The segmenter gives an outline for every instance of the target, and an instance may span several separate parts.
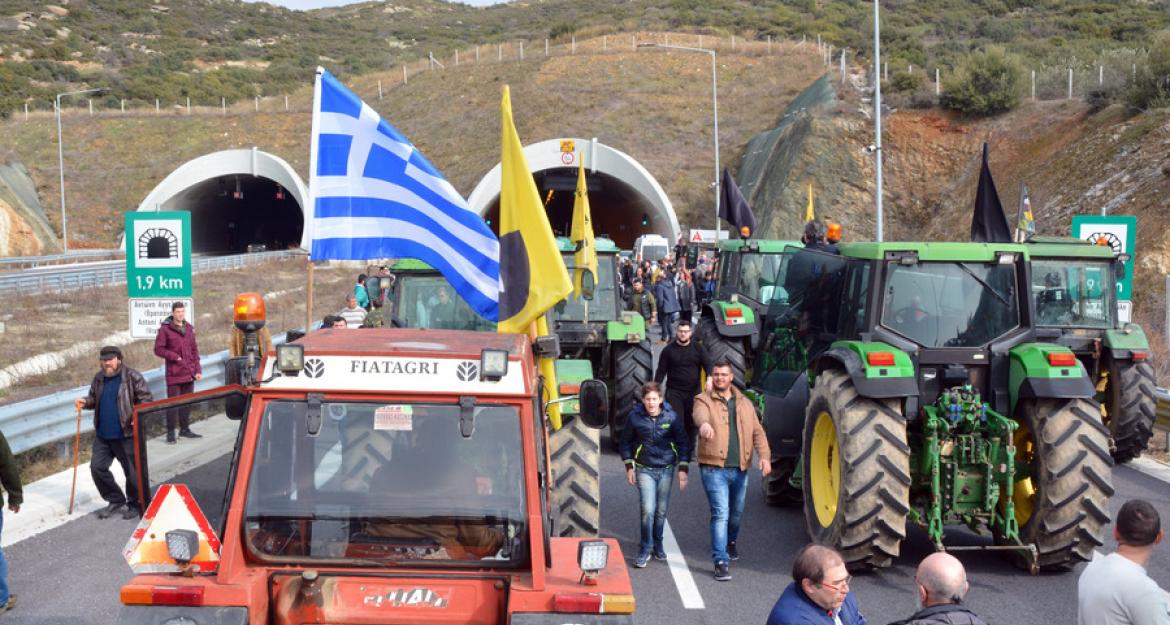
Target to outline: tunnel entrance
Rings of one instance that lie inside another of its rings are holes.
[[[270,179],[250,176],[225,176],[202,181],[173,196],[165,210],[185,210],[191,212],[192,253],[211,254],[241,253],[249,251],[286,249],[300,244],[305,220],[300,207],[286,188]]]
[[[156,186],[139,205],[138,211],[187,211],[191,213],[191,251],[198,254],[218,254],[239,253],[261,249],[274,250],[301,246],[305,235],[304,207],[308,199],[308,192],[302,180],[287,162],[271,154],[253,148],[221,151],[202,156],[183,164]],[[139,245],[148,246],[150,242],[139,242]],[[154,248],[144,248],[149,254]]]
[[[608,236],[622,249],[631,249],[635,239],[642,234],[668,232],[670,228],[647,199],[628,184],[608,174],[599,172],[585,175],[594,233],[598,236]],[[570,235],[577,177],[575,168],[557,168],[534,173],[533,177],[547,213],[553,234],[566,236]],[[484,217],[497,235],[499,226],[499,195],[489,205]]]
[[[610,236],[620,248],[630,249],[638,236],[649,233],[660,234],[672,241],[677,239],[680,228],[670,200],[651,174],[629,155],[593,140],[564,138],[548,140],[524,147],[524,153],[554,233],[567,236],[571,231],[572,212],[580,159],[584,159],[588,194],[595,234]],[[486,219],[493,230],[499,232],[499,199],[501,168],[498,164],[484,176],[468,198],[468,206]]]

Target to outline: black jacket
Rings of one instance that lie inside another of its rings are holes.
[[[963,605],[955,604],[941,604],[922,609],[907,619],[890,624],[892,625],[987,625],[982,619]]]
[[[692,456],[692,443],[680,418],[668,403],[663,402],[661,411],[657,419],[651,419],[640,400],[630,412],[626,426],[621,432],[620,445],[620,453],[624,463],[628,465],[638,464],[642,466],[658,468],[679,464],[681,470],[687,470]]]
[[[119,389],[117,398],[119,417],[124,437],[129,437],[133,435],[132,426],[133,406],[154,401],[148,385],[141,373],[128,367],[124,363],[121,367],[122,383]],[[105,373],[99,370],[92,381],[88,396],[85,401],[85,408],[94,410],[94,430],[98,429],[98,419],[97,408],[105,380]]]
[[[20,506],[23,502],[23,493],[22,482],[16,460],[5,437],[0,433],[0,482],[7,493],[9,506]],[[0,506],[4,505],[0,499]]]

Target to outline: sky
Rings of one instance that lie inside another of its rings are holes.
[[[355,0],[263,0],[269,3],[297,10],[304,10],[338,6],[355,3]],[[460,0],[465,3],[476,6],[483,6],[500,3],[507,0]],[[255,2],[261,0],[246,0],[244,1]]]

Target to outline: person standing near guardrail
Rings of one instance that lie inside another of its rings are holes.
[[[5,437],[0,432],[0,483],[7,494],[7,507],[11,513],[19,513],[23,500],[23,490],[22,481],[16,460]],[[6,612],[15,607],[17,595],[10,593],[8,583],[8,568],[6,558],[0,550],[0,613]],[[0,528],[2,528],[3,521],[2,510],[0,510]],[[4,506],[0,500],[0,509]]]
[[[194,381],[202,380],[200,357],[193,325],[185,321],[185,304],[179,300],[172,304],[172,315],[164,320],[156,337],[154,353],[165,361],[165,377],[168,398],[194,393]],[[190,429],[190,407],[183,407],[167,411],[167,433],[166,442],[173,445],[177,442],[175,430],[179,428],[178,436],[186,438],[202,438]]]
[[[76,408],[94,410],[94,438],[90,465],[92,477],[101,497],[109,504],[97,512],[98,519],[105,519],[125,506],[122,517],[128,519],[140,517],[150,497],[148,472],[144,453],[140,454],[144,460],[142,469],[144,501],[139,501],[138,494],[132,419],[134,405],[150,402],[153,398],[146,381],[141,373],[123,365],[123,354],[117,346],[107,346],[100,349],[101,368],[92,381],[87,397],[75,400]],[[124,471],[126,490],[124,494],[109,469],[115,459]],[[140,437],[144,449],[145,438]]]

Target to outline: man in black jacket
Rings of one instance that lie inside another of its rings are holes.
[[[107,346],[100,349],[101,370],[94,377],[88,395],[75,401],[77,409],[94,409],[94,437],[90,467],[92,476],[99,493],[109,504],[97,512],[97,518],[104,519],[126,506],[121,516],[126,519],[141,517],[150,500],[149,480],[145,457],[145,439],[140,435],[140,454],[143,460],[142,472],[142,500],[139,499],[138,478],[135,468],[135,453],[132,422],[133,406],[152,401],[152,395],[142,374],[123,365],[123,354],[117,346]],[[126,493],[122,491],[109,469],[115,459],[120,464],[125,475]]]
[[[661,384],[666,380],[667,390],[665,396],[666,401],[677,413],[683,421],[690,440],[694,442],[695,426],[692,418],[695,395],[701,392],[701,372],[710,374],[711,360],[705,348],[693,341],[693,324],[687,320],[679,320],[675,339],[662,350],[653,380]]]
[[[18,465],[5,437],[0,433],[0,483],[7,494],[7,508],[14,514],[19,512],[23,501],[23,487]],[[8,566],[4,554],[0,550],[0,613],[5,612],[13,608],[16,603],[16,595],[10,592],[8,584]]]
[[[925,558],[918,567],[915,578],[916,588],[921,609],[906,620],[899,621],[890,625],[987,625],[984,621],[973,612],[961,604],[969,588],[964,568],[961,562],[953,556],[944,552],[936,552]]]

